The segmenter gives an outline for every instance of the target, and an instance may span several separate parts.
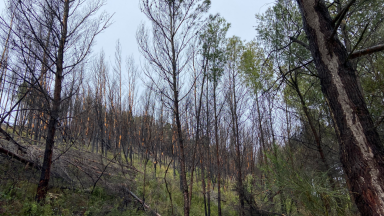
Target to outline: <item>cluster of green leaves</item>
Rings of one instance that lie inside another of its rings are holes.
[[[274,193],[273,202],[282,204],[275,207],[275,211],[284,211],[290,214],[297,215],[295,214],[304,215],[352,215],[355,210],[351,202],[350,196],[347,188],[343,187],[336,190],[332,189],[328,182],[328,176],[326,172],[322,172],[311,169],[305,166],[298,166],[301,152],[297,150],[293,153],[288,146],[283,147],[274,145],[272,150],[267,153],[269,163],[261,165],[260,168],[265,175],[267,180],[264,185],[258,187],[265,188],[269,195]],[[261,204],[267,205],[271,201],[267,197],[264,192],[257,201]],[[285,209],[281,210],[282,205]]]
[[[225,45],[227,41],[226,35],[229,28],[230,28],[230,24],[223,18],[218,14],[214,15],[210,15],[202,33],[200,34],[201,52],[204,59],[204,67],[206,67],[206,75],[216,86],[219,79],[222,75],[224,70],[224,65],[226,62],[226,54]]]
[[[272,65],[271,65],[269,60],[265,58],[264,51],[257,42],[253,41],[249,41],[251,42],[246,43],[243,50],[241,57],[241,62],[239,68],[243,75],[245,79],[244,79],[248,85],[257,95],[258,91],[266,91],[274,86],[273,79],[274,77]]]
[[[382,54],[376,54],[378,55],[368,57],[365,61],[365,65],[361,65],[361,84],[364,91],[367,104],[373,119],[378,119],[383,113],[384,84],[384,59]]]

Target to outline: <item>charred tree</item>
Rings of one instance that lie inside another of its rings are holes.
[[[357,206],[362,215],[384,215],[384,149],[374,125],[358,83],[356,72],[348,58],[349,55],[346,48],[340,41],[336,34],[338,25],[335,25],[323,0],[297,0],[302,16],[304,28],[309,42],[309,47],[316,66],[321,83],[322,90],[328,102],[335,123],[337,135],[340,145],[340,156],[343,167],[349,181],[349,188],[352,192]]]

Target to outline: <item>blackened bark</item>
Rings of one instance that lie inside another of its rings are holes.
[[[175,99],[176,97],[174,104],[176,123],[177,131],[179,148],[180,154],[180,159],[179,157],[181,171],[180,175],[182,183],[183,194],[184,202],[184,215],[187,216],[189,215],[189,203],[188,186],[186,176],[185,160],[184,145],[184,141],[182,135],[182,131],[180,117],[178,99],[178,91],[175,91]]]
[[[216,152],[216,156],[217,170],[218,194],[218,216],[220,216],[222,215],[221,208],[221,184],[220,185],[221,177],[220,163],[219,144],[218,125],[217,103],[216,93],[217,85],[217,80],[215,80],[214,83],[213,95],[214,103],[214,116],[215,126],[214,124],[215,130],[215,134]]]
[[[201,171],[202,169],[201,177],[203,192],[203,196],[204,208],[205,216],[209,215],[208,214],[207,209],[206,191],[205,176],[204,164],[201,164]]]
[[[380,44],[375,46],[370,47],[360,50],[354,52],[350,55],[349,59],[352,59],[364,56],[365,55],[371,54],[376,52],[383,51],[384,49],[384,44]]]
[[[193,180],[194,173],[195,163],[196,154],[200,140],[200,120],[202,105],[203,93],[206,76],[203,76],[203,80],[201,85],[201,89],[199,97],[199,101],[197,110],[196,115],[196,127],[195,144],[192,162],[192,167],[190,179],[190,187],[189,200],[190,206],[192,202]],[[195,104],[197,104],[197,97],[195,94]]]
[[[64,50],[67,37],[67,23],[69,11],[69,0],[64,0],[64,11],[62,23],[62,29],[57,58],[56,63],[55,85],[54,90],[54,96],[52,104],[52,109],[50,114],[50,118],[47,130],[46,146],[45,150],[41,176],[40,179],[37,190],[36,200],[39,202],[45,199],[47,192],[49,182],[50,178],[51,167],[52,163],[53,149],[55,141],[54,138],[56,130],[56,126],[58,122],[60,109],[61,99],[61,94],[63,75]]]
[[[336,125],[336,130],[340,146],[340,155],[342,164],[349,181],[349,187],[354,197],[357,206],[362,215],[384,215],[384,149],[381,143],[373,122],[371,118],[362,94],[358,87],[358,83],[355,71],[348,59],[348,52],[336,35],[332,37],[335,26],[332,22],[329,12],[323,0],[297,0],[299,6],[302,14],[304,28],[308,37],[310,49],[321,81],[322,90],[330,107],[333,118]]]
[[[40,168],[40,166],[32,161],[31,161],[16,154],[8,150],[1,147],[0,148],[0,153],[5,154],[13,159],[17,159],[16,160],[21,162],[33,168]]]
[[[316,143],[317,150],[323,163],[325,170],[322,171],[328,172],[327,173],[332,189],[336,191],[336,184],[330,172],[330,167],[327,161],[326,160],[324,152],[321,144],[321,140],[320,136],[316,130],[315,127],[313,120],[309,112],[307,105],[303,96],[300,90],[297,82],[293,82],[293,85],[299,97],[301,105],[305,115],[307,118],[308,123],[315,139]],[[338,203],[340,203],[339,200]]]
[[[235,160],[237,172],[237,177],[236,175],[237,183],[237,189],[239,197],[240,207],[240,211],[239,215],[243,216],[244,214],[245,216],[245,193],[243,183],[242,165],[241,160],[240,138],[239,137],[239,127],[237,111],[237,102],[235,86],[234,85],[231,89],[230,109],[231,111],[232,125],[233,138],[235,146],[236,156]],[[231,78],[234,80],[234,77]]]
[[[16,142],[3,128],[2,129],[0,124],[0,133],[4,135],[5,136],[5,140],[8,140],[9,141],[18,147],[18,151],[19,151],[25,154],[26,152],[27,154],[26,149],[27,148],[23,146]]]
[[[172,66],[173,72],[173,83],[174,102],[173,100],[175,120],[177,132],[177,138],[180,156],[179,155],[180,168],[180,172],[181,170],[180,176],[182,184],[182,188],[184,201],[184,216],[188,216],[190,211],[189,206],[189,200],[188,187],[186,175],[186,171],[184,145],[184,141],[182,135],[182,130],[180,118],[179,105],[179,94],[177,86],[177,72],[178,72],[176,63],[176,54],[174,44],[172,38],[172,46],[173,62]]]

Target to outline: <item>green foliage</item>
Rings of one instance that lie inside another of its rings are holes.
[[[172,205],[171,204],[168,192],[165,185],[164,176],[167,167],[158,165],[156,169],[156,177],[154,174],[154,163],[149,162],[146,168],[147,176],[146,174],[145,192],[146,190],[145,198],[145,202],[155,211],[162,215],[171,215],[173,204],[173,209],[174,215],[183,215],[183,208],[184,206],[183,195],[180,189],[180,178],[179,173],[176,169],[176,174],[174,177],[172,167],[169,168],[166,177],[169,189],[172,195]],[[193,190],[190,214],[196,216],[204,215],[204,200],[202,194],[202,186],[201,179],[198,180],[194,179]],[[233,184],[222,191],[223,199],[227,202],[223,202],[222,207],[223,215],[229,216],[233,215],[233,216],[237,215],[234,206],[237,206],[238,199],[235,191],[233,191]],[[143,173],[142,173],[135,178],[136,182],[141,182],[137,186],[135,193],[142,200],[144,187],[143,180]],[[217,215],[217,201],[213,199],[211,201],[211,215]],[[137,168],[142,171],[144,170],[144,164],[138,158],[134,158],[134,163]],[[217,194],[217,187],[212,193],[213,198]],[[190,173],[187,173],[187,179],[190,180]],[[198,170],[193,174],[196,178]],[[209,181],[208,177],[205,181]]]
[[[296,158],[295,154],[301,154],[291,152],[288,147],[281,147],[274,144],[272,151],[266,153],[268,158],[269,163],[261,166],[260,168],[265,175],[267,180],[264,186],[268,194],[260,197],[258,201],[266,205],[271,201],[268,197],[273,197],[274,203],[283,202],[286,212],[296,211],[300,214],[309,215],[351,215],[353,210],[348,190],[342,181],[340,183],[345,186],[333,190],[329,182],[328,176],[326,172],[321,172],[311,169],[309,169],[305,166],[298,166],[299,162]],[[276,211],[280,211],[277,207]]]
[[[18,92],[17,97],[19,101],[26,93],[28,89],[29,85],[28,83],[24,81],[23,83],[19,85],[18,90]]]
[[[374,119],[376,119],[382,115],[383,111],[384,84],[384,61],[383,54],[378,53],[378,54],[367,57],[367,59],[361,61],[365,62],[359,67],[360,71],[360,76],[362,88],[364,89],[365,96],[369,110]]]
[[[294,62],[299,63],[312,58],[309,51],[297,43],[292,43],[290,37],[296,38],[304,43],[308,43],[302,27],[302,21],[301,14],[298,8],[296,1],[288,1],[278,0],[273,6],[269,8],[262,14],[257,14],[256,17],[258,23],[255,30],[258,32],[258,38],[261,44],[269,54],[269,58],[272,59],[282,65],[293,65]],[[292,52],[296,55],[291,55]]]
[[[82,191],[61,190],[55,189],[50,190],[44,203],[40,204],[36,203],[34,199],[36,191],[36,184],[24,181],[16,182],[10,182],[0,187],[0,215],[8,216],[15,215],[42,216],[65,215],[114,215],[147,215],[143,212],[137,211],[135,206],[133,204],[129,204],[126,209],[122,205],[123,202],[121,197],[115,197],[107,194],[103,188],[96,187],[92,195]]]
[[[364,48],[379,44],[381,44],[383,40],[383,33],[382,35],[384,24],[383,20],[384,14],[384,0],[372,0],[368,1],[356,1],[351,7],[347,14],[342,21],[341,28],[344,28],[347,34],[346,38],[342,33],[340,37],[342,41],[349,40],[351,44],[348,48],[352,50],[354,47],[358,50]],[[340,9],[337,8],[337,5],[333,5],[330,9],[334,18]],[[341,0],[340,3],[343,8],[350,1],[346,0]],[[366,26],[368,26],[364,34],[360,43],[358,42]]]
[[[44,203],[40,204],[35,202],[35,198],[37,185],[35,181],[19,176],[19,179],[7,180],[0,177],[0,215],[4,216],[23,215],[87,215],[91,216],[100,215],[150,215],[150,213],[137,209],[141,206],[130,196],[125,198],[130,200],[127,204],[124,197],[120,197],[104,188],[100,186],[96,186],[91,195],[89,189],[84,190],[73,190],[53,188],[48,191],[48,196]],[[136,176],[137,188],[132,188],[134,193],[141,199],[143,198],[143,190],[145,186],[145,202],[150,206],[152,210],[163,215],[172,215],[172,209],[168,192],[165,185],[164,176],[166,170],[166,166],[158,164],[155,173],[154,164],[150,159],[146,166],[147,172],[145,185],[143,184],[143,176],[144,164],[138,155],[134,155],[133,162],[134,166],[140,171]],[[183,215],[183,196],[180,190],[179,174],[177,170],[175,177],[171,166],[167,174],[168,187],[172,195],[174,215]],[[201,179],[194,178],[193,194],[191,211],[191,215],[204,215],[204,210]],[[237,214],[233,207],[237,205],[238,199],[236,194],[231,187],[226,187],[221,191],[226,202],[222,206],[223,214],[229,216]],[[217,215],[217,202],[214,198],[217,193],[217,188],[212,192],[211,209],[213,215]],[[11,168],[4,166],[8,163],[0,163],[1,172],[6,172],[9,174]],[[20,169],[14,170],[15,174],[22,172],[30,172],[31,170]],[[112,184],[113,184],[112,178],[107,180]],[[187,178],[190,179],[190,172]],[[207,177],[205,181],[210,181]],[[52,181],[57,182],[54,178]]]
[[[239,61],[241,58],[242,53],[244,50],[244,46],[243,41],[239,38],[241,37],[234,36],[230,38],[229,39],[227,43],[227,60],[229,61],[229,65],[230,69],[235,70],[233,69],[237,70],[240,62]]]
[[[269,8],[262,14],[257,14],[256,16],[258,23],[256,27],[260,44],[269,53],[269,58],[279,70],[284,73],[305,63],[312,59],[310,52],[303,46],[291,39],[294,38],[308,45],[308,41],[304,33],[301,15],[296,2],[291,0],[287,1],[279,0],[274,5]],[[376,45],[381,44],[383,40],[384,20],[384,0],[375,0],[373,1],[356,1],[349,10],[341,23],[339,37],[346,47],[349,52],[354,51]],[[377,53],[366,57],[351,61],[353,67],[357,68],[357,74],[360,79],[368,107],[374,119],[382,115],[382,99],[383,97],[382,84],[380,71],[382,71],[382,54]],[[309,64],[292,74],[284,75],[281,79],[294,79],[299,82],[299,86],[306,100],[307,106],[313,110],[314,106],[318,108],[326,103],[322,97],[319,80],[316,76],[317,72],[313,64]],[[335,4],[327,3],[332,17],[336,17],[340,12],[350,1],[346,0],[342,0]],[[296,101],[298,101],[293,89],[286,88],[284,91],[285,101],[292,107],[298,107]],[[366,30],[363,36],[364,29]]]
[[[223,18],[218,14],[214,15],[209,15],[208,22],[205,27],[203,31],[200,35],[200,41],[202,48],[202,57],[203,55],[207,70],[207,77],[217,85],[217,83],[224,70],[224,65],[226,61],[226,54],[225,50],[226,36],[227,32],[231,25]]]
[[[270,61],[265,59],[263,50],[260,47],[255,41],[251,41],[246,44],[243,52],[241,56],[241,62],[239,68],[247,83],[251,87],[256,94],[260,90],[265,90],[271,87],[270,81],[273,79],[273,69],[271,66]]]

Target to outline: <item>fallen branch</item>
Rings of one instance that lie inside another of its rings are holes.
[[[0,127],[0,133],[2,133],[5,137],[5,139],[16,145],[18,148],[18,150],[25,154],[26,154],[26,147],[23,146],[18,143],[4,130]]]
[[[0,148],[0,153],[6,154],[7,156],[11,156],[12,158],[17,160],[33,168],[39,168],[41,167],[37,164],[16,154],[11,152],[8,150],[1,147]]]
[[[111,164],[112,160],[115,159],[117,156],[117,154],[116,154],[113,159],[105,166],[103,171],[102,172],[94,183],[91,193],[92,195],[93,193],[93,192],[97,184],[97,183],[101,178],[110,164]]]
[[[107,161],[117,165],[122,166],[131,170],[141,173],[144,173],[140,171],[139,170],[132,166],[121,164],[122,163],[112,161],[106,157],[102,155],[101,154],[101,158],[106,159]],[[80,149],[79,150],[85,153],[94,154],[93,152],[88,151]],[[92,162],[99,163],[94,160],[93,160],[86,158],[82,158],[83,160],[87,160]]]
[[[132,192],[128,189],[126,188],[124,188],[128,193],[140,203],[146,208],[146,209],[151,210],[149,206],[149,205],[146,204]],[[162,216],[161,215],[155,212],[154,213],[153,211],[154,215],[158,216]]]
[[[253,198],[250,199],[246,198],[245,201],[249,204],[251,212],[249,212],[253,215],[266,216],[286,216],[283,214],[272,212],[267,211],[260,209],[259,208]],[[279,190],[279,192],[275,194],[275,195],[281,192]]]
[[[78,166],[67,160],[65,160],[66,162],[74,166],[83,172],[91,178],[93,182],[93,178],[92,175],[88,173],[84,170],[83,171],[82,167]]]
[[[86,173],[84,170],[84,169],[91,168],[94,170],[93,172],[100,174],[103,172],[97,170],[99,169],[91,166],[89,166],[83,167],[78,164],[79,165],[74,164],[73,161],[69,160],[63,160],[69,164],[70,164],[74,166],[83,172],[90,176],[90,174]],[[104,175],[113,176],[115,176],[115,174],[108,173],[104,173]]]

